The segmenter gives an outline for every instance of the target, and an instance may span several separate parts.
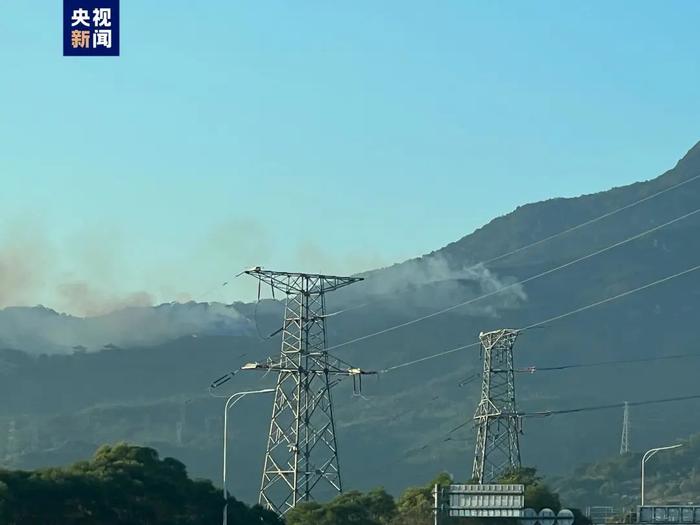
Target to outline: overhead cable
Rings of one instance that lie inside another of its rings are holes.
[[[602,361],[587,363],[579,363],[545,367],[533,366],[517,369],[516,372],[523,373],[535,373],[541,371],[556,371],[572,369],[599,367],[611,365],[627,364],[681,359],[692,358],[700,358],[700,353],[695,352],[686,354],[675,354],[671,355],[642,358],[623,359]]]
[[[557,315],[522,328],[518,331],[526,331],[567,317],[602,305],[664,283],[676,278],[689,274],[700,269],[700,264],[674,274],[617,294],[562,314]],[[476,340],[475,342],[453,348],[440,352],[383,369],[381,372],[385,373],[416,364],[472,347],[478,346],[480,343]]]
[[[459,303],[405,322],[331,346],[328,350],[332,350],[369,339],[376,336],[384,334],[427,320],[487,298],[495,296],[503,292],[528,283],[579,263],[629,243],[647,235],[679,222],[700,213],[700,207],[690,212],[617,242],[577,258],[524,279],[511,283],[491,292],[469,299]]]

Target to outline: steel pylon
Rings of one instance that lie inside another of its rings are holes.
[[[629,452],[630,430],[630,422],[629,407],[629,403],[625,401],[624,406],[623,423],[621,436],[620,455],[626,454]]]
[[[514,379],[513,352],[514,343],[519,332],[510,328],[479,334],[483,359],[483,367],[481,395],[474,417],[476,429],[476,442],[472,476],[477,483],[487,483],[495,481],[508,470],[520,468],[521,462],[519,443],[520,419],[517,413]]]
[[[326,352],[326,322],[324,293],[361,281],[362,278],[273,271],[256,268],[244,272],[286,295],[280,358],[262,363],[249,363],[242,368],[277,372],[277,381],[258,503],[282,515],[301,502],[314,500],[314,494],[342,492],[341,476],[331,393],[331,388],[344,376],[352,376],[355,390],[359,391],[362,375],[375,373],[355,368]]]

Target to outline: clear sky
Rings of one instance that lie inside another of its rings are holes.
[[[0,13],[0,305],[42,303],[68,312],[91,313],[124,303],[193,298],[230,301],[251,296],[252,288],[241,283],[210,290],[240,269],[257,263],[271,268],[309,271],[352,272],[390,263],[439,248],[523,203],[559,196],[574,196],[653,177],[672,166],[700,137],[700,2],[694,1],[397,1],[383,0],[149,1],[122,0],[121,58],[62,58],[61,2],[3,0]]]

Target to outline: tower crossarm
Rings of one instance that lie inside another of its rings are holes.
[[[343,368],[339,366],[330,365],[325,369],[297,367],[292,367],[280,361],[270,361],[262,363],[256,362],[245,363],[240,370],[256,370],[281,372],[324,375],[324,374],[353,377],[354,376],[373,375],[377,375],[378,371],[369,370],[353,367],[347,368]]]
[[[272,288],[288,295],[293,294],[321,294],[338,289],[365,279],[358,277],[348,277],[296,272],[287,272],[268,270],[258,266],[243,272],[256,278],[262,283],[269,285]]]

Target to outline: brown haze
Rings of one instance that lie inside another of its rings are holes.
[[[278,237],[259,220],[233,217],[219,222],[191,246],[174,246],[177,256],[164,261],[136,267],[132,244],[112,226],[94,226],[52,243],[41,224],[25,221],[0,229],[0,306],[31,306],[41,303],[58,311],[80,316],[99,316],[131,306],[149,306],[159,302],[216,301],[231,303],[237,300],[255,300],[257,289],[256,280],[245,277],[233,278],[241,270],[258,264],[275,269],[350,275],[362,271],[386,266],[387,260],[369,247],[349,249],[334,253],[308,237],[289,241]],[[407,284],[422,285],[435,281],[462,279],[478,282],[483,290],[489,291],[507,285],[484,268],[454,269],[438,257],[430,256],[419,262],[413,259],[385,273],[381,282],[367,282],[355,288],[356,292],[374,294],[391,293]],[[516,301],[525,299],[522,289],[503,296]],[[142,283],[130,291],[124,283]]]
[[[49,240],[40,221],[24,220],[2,225],[0,232],[0,307],[15,306],[32,306],[42,302],[49,302],[48,306],[71,313],[85,316],[98,315],[128,306],[141,306],[153,304],[154,299],[151,294],[141,291],[126,293],[113,292],[112,285],[116,275],[119,260],[112,236],[95,233],[84,233],[69,239],[60,245]],[[77,272],[83,273],[87,278],[75,278]],[[100,288],[89,281],[104,283]],[[71,272],[61,271],[65,267],[72,268]]]
[[[18,304],[28,304],[40,289],[44,286],[45,270],[51,262],[50,253],[51,249],[47,240],[36,225],[29,222],[3,224],[0,240],[0,307]]]

